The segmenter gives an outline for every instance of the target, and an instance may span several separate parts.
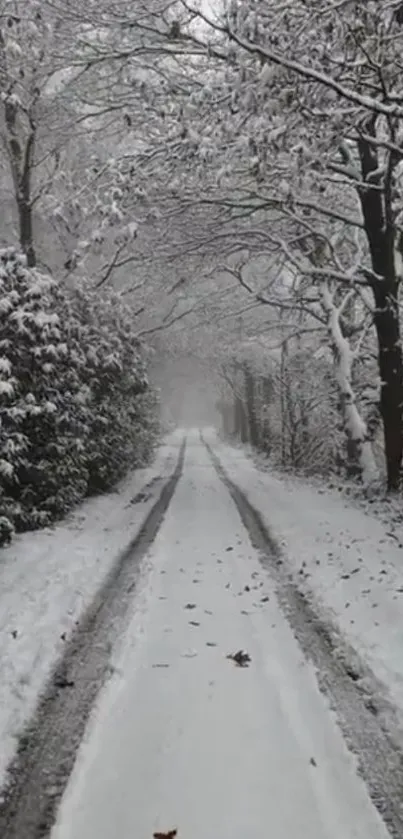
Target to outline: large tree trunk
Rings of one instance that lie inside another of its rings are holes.
[[[4,111],[11,171],[13,179],[19,222],[19,238],[21,249],[26,256],[28,265],[33,268],[36,264],[36,256],[34,244],[34,240],[32,210],[31,181],[34,157],[36,134],[36,126],[32,116],[29,116],[29,134],[25,136],[18,124],[19,104],[15,99],[9,97],[5,99]]]
[[[402,353],[400,338],[400,329],[397,296],[397,288],[393,296],[381,287],[376,289],[375,295],[376,301],[375,323],[378,340],[378,359],[381,382],[381,392],[380,407],[383,423],[388,490],[393,491],[399,490],[401,483],[401,469],[403,450],[402,406],[403,394],[403,376]]]
[[[372,285],[376,308],[374,318],[378,341],[378,359],[381,388],[380,409],[383,422],[388,491],[397,491],[401,485],[401,471],[403,452],[403,364],[400,337],[399,309],[398,302],[399,280],[396,273],[395,257],[396,235],[392,204],[392,176],[385,178],[384,189],[359,188],[359,194],[370,251],[373,270],[380,280],[374,278]],[[362,140],[358,144],[364,183],[371,177],[375,178],[379,167],[378,155],[370,144]],[[366,126],[366,130],[375,136],[376,121],[374,116]]]
[[[336,379],[340,390],[342,411],[348,443],[347,449],[350,465],[356,464],[358,473],[365,485],[369,486],[378,480],[378,472],[366,423],[357,406],[353,385],[353,354],[348,340],[344,334],[340,320],[344,307],[349,303],[350,293],[347,294],[339,306],[335,305],[332,294],[327,284],[323,284],[322,290],[322,299],[324,308],[327,314],[329,332],[334,358]]]

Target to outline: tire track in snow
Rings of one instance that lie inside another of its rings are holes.
[[[216,471],[230,493],[253,545],[260,555],[262,564],[270,573],[276,583],[278,600],[289,623],[306,657],[310,659],[317,670],[320,688],[328,697],[346,741],[358,760],[360,774],[364,780],[374,803],[381,815],[392,837],[401,839],[403,835],[403,753],[393,741],[370,705],[366,705],[353,671],[348,664],[349,655],[344,662],[337,653],[337,634],[331,625],[320,619],[310,604],[294,583],[290,582],[286,561],[282,559],[279,547],[263,521],[258,511],[252,506],[247,497],[229,477],[216,454],[200,432],[200,436],[209,453]],[[351,649],[351,660],[357,659],[357,653]]]
[[[10,781],[0,802],[0,839],[41,839],[49,835],[57,807],[67,784],[92,706],[110,671],[109,661],[113,644],[122,633],[140,571],[141,562],[157,534],[183,471],[186,443],[183,439],[175,471],[163,487],[158,499],[147,516],[140,530],[120,556],[67,645],[64,656],[57,665],[33,718],[19,741],[17,757],[9,772]]]

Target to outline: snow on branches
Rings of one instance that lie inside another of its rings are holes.
[[[0,318],[0,460],[1,485],[0,510],[6,539],[13,529],[22,530],[42,526],[63,513],[89,493],[105,490],[118,480],[129,468],[144,460],[152,448],[156,433],[154,399],[148,388],[141,348],[134,334],[130,316],[118,297],[112,294],[99,298],[84,290],[65,291],[55,281],[28,267],[25,258],[12,250],[0,251],[0,283],[1,295]]]

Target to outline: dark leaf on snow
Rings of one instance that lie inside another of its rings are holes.
[[[175,839],[178,833],[177,829],[175,829],[165,832],[155,832],[153,835],[154,839]]]
[[[237,666],[242,667],[248,667],[249,663],[251,662],[251,658],[248,653],[242,650],[232,654],[227,655],[227,658],[233,661]]]
[[[74,687],[75,683],[74,680],[71,680],[64,677],[60,677],[55,680],[55,686],[62,689],[70,687]]]
[[[192,603],[188,603],[184,608],[190,610],[196,608],[196,604]]]

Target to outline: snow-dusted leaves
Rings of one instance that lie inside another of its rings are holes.
[[[116,295],[95,298],[84,290],[68,293],[53,280],[26,266],[24,258],[11,250],[0,252],[0,281],[3,304],[0,310],[0,515],[18,530],[42,526],[62,514],[87,494],[108,488],[132,466],[145,459],[156,434],[154,395],[147,391],[147,378],[139,344],[134,335],[129,315]],[[9,530],[2,526],[0,543],[8,538]]]

